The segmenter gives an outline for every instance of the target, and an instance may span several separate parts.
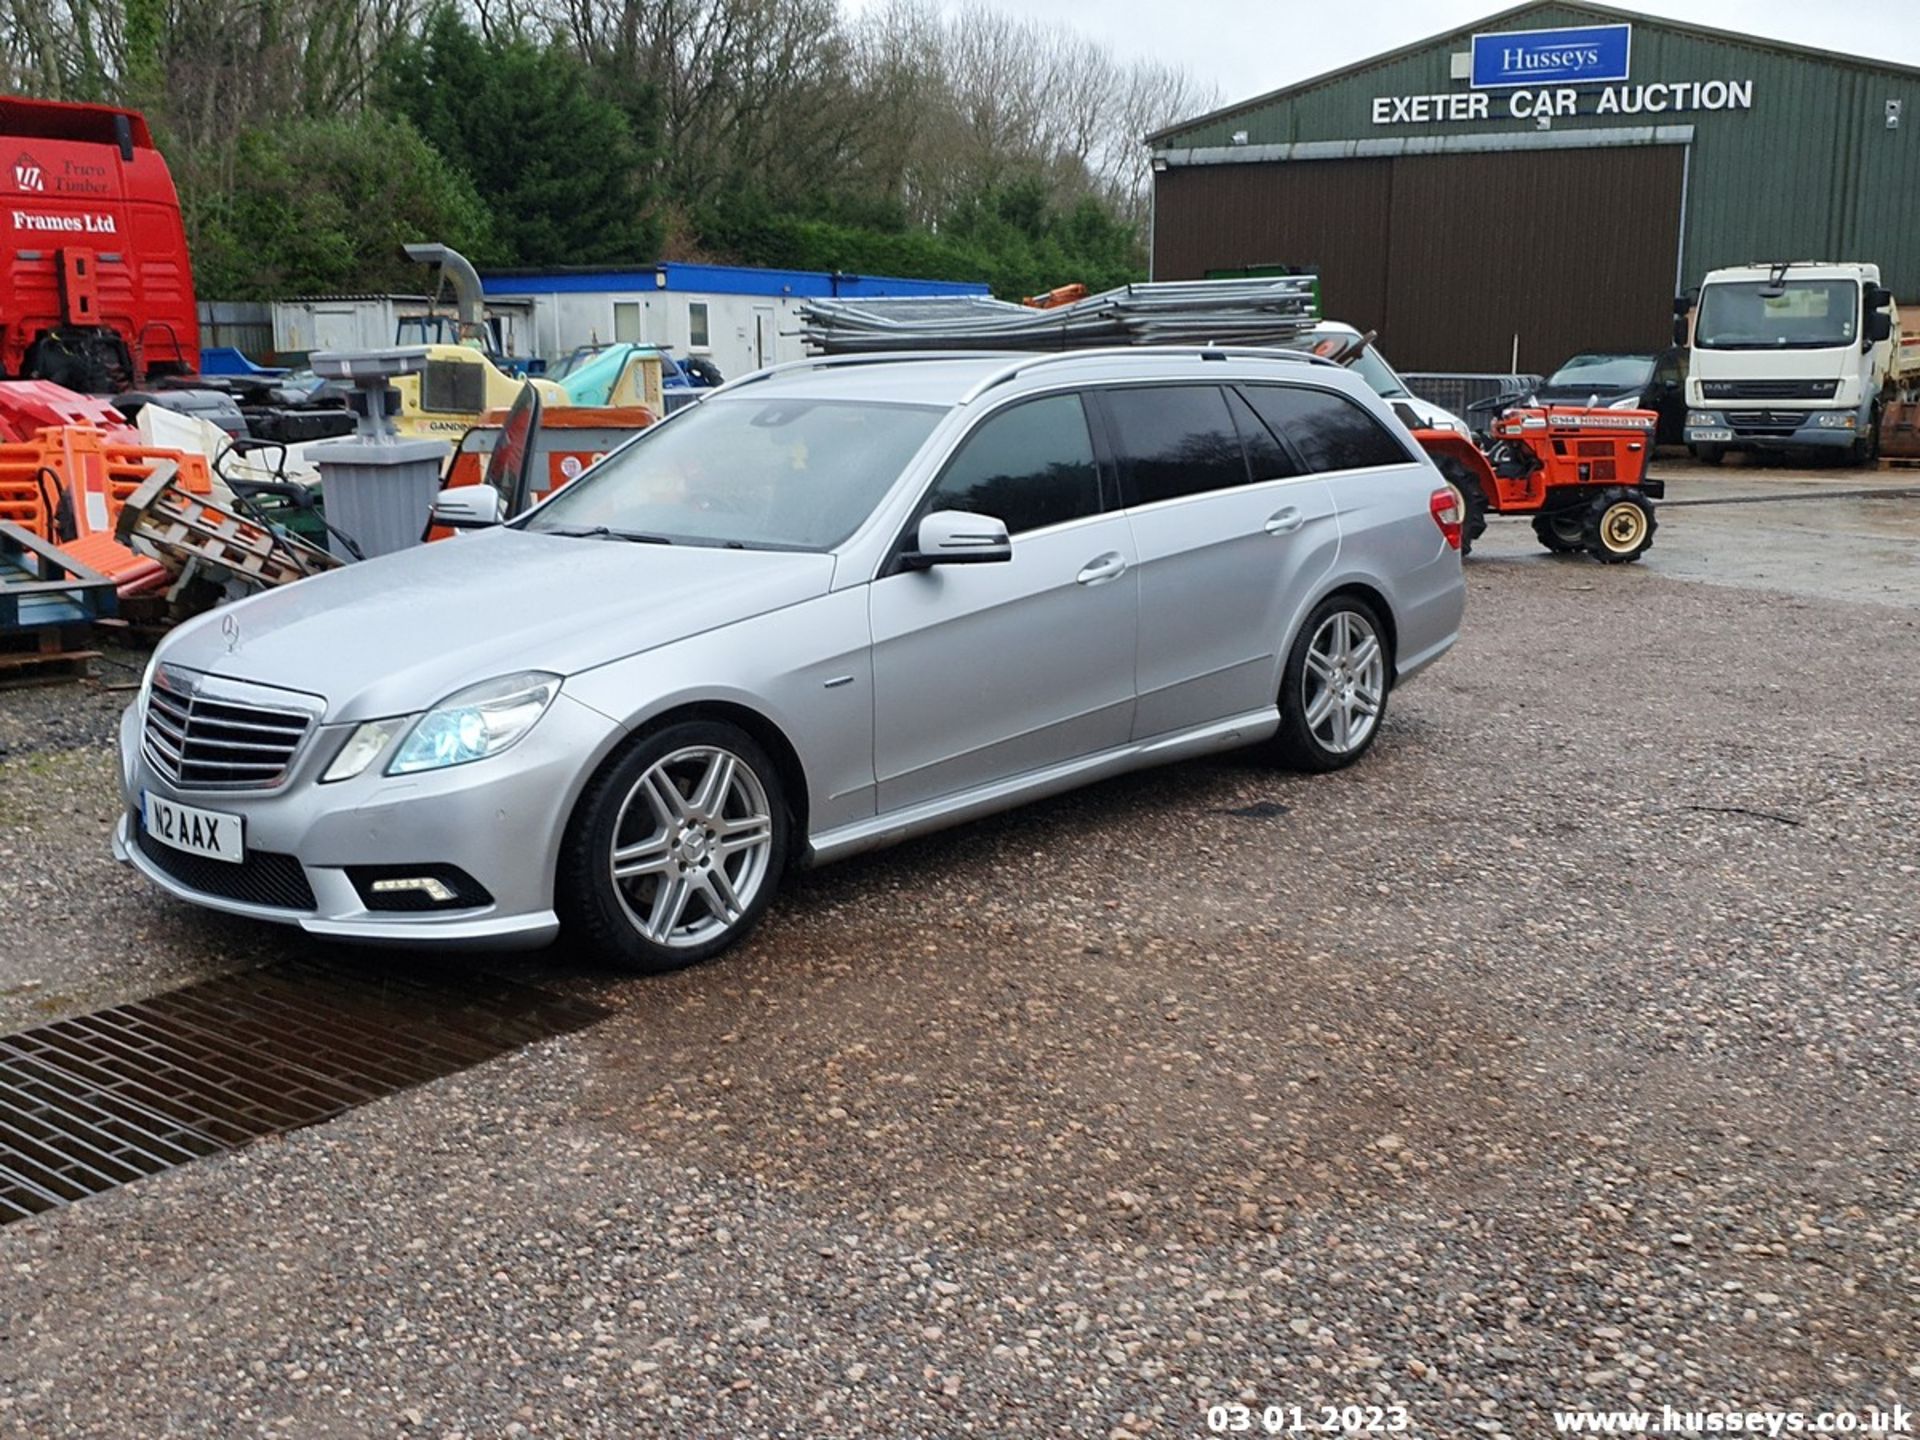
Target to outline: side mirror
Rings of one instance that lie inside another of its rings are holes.
[[[1672,336],[1674,344],[1679,347],[1687,346],[1689,342],[1689,322],[1687,316],[1683,314],[1676,317],[1673,323]]]
[[[501,524],[504,507],[500,493],[488,484],[470,484],[444,490],[436,497],[430,511],[429,524],[459,530],[487,528]]]
[[[1866,342],[1870,345],[1889,340],[1892,334],[1892,317],[1886,310],[1873,310],[1866,316]]]
[[[994,517],[958,511],[935,511],[925,516],[918,526],[915,552],[905,558],[910,568],[925,568],[941,564],[1002,562],[1012,559],[1011,542],[1004,522]]]
[[[1893,292],[1887,288],[1871,285],[1867,290],[1866,299],[1866,310],[1871,311],[1884,311],[1893,301]]]

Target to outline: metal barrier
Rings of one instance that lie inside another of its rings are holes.
[[[1477,402],[1503,396],[1517,400],[1533,392],[1544,380],[1540,375],[1519,374],[1426,372],[1403,373],[1401,377],[1415,395],[1458,416],[1477,432],[1483,432],[1494,417],[1492,410],[1469,414],[1469,407]]]

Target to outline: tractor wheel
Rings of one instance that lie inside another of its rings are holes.
[[[1585,515],[1579,508],[1564,508],[1557,511],[1537,514],[1532,521],[1534,532],[1539,541],[1546,549],[1555,553],[1577,553],[1585,547]]]
[[[1461,518],[1461,553],[1463,558],[1471,553],[1473,543],[1484,534],[1487,522],[1488,500],[1478,478],[1464,462],[1452,456],[1442,456],[1435,462],[1443,477],[1456,493],[1460,504]]]
[[[1589,505],[1584,515],[1583,542],[1589,554],[1603,563],[1616,564],[1637,560],[1650,545],[1657,524],[1651,503],[1634,491],[1619,487],[1612,487],[1602,491]]]

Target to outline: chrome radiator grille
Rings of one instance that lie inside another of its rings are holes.
[[[149,763],[166,778],[183,788],[206,789],[271,788],[283,780],[315,716],[292,705],[280,707],[198,693],[192,679],[162,668],[157,671],[147,697],[142,748]]]

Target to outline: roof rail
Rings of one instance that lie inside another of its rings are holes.
[[[1099,347],[1023,356],[980,380],[961,397],[959,404],[966,405],[990,390],[1037,367],[1082,359],[1162,359],[1172,356],[1209,361],[1236,359],[1264,359],[1339,367],[1325,357],[1299,350],[1268,347],[1194,346],[1146,346]]]
[[[937,349],[909,351],[884,351],[812,357],[774,364],[725,382],[707,393],[714,395],[782,375],[834,368],[885,364],[904,361],[989,359],[1013,352]]]

